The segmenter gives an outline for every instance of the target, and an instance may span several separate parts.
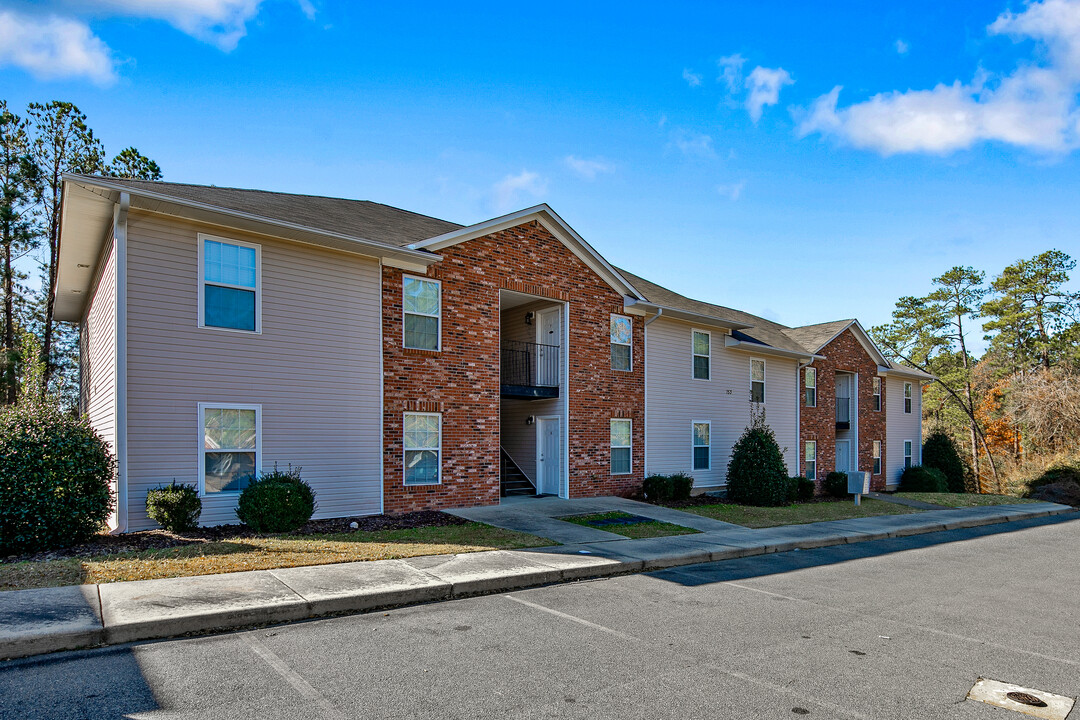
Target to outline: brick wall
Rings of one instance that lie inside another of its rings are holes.
[[[880,412],[873,409],[873,379],[877,374],[877,365],[849,329],[835,338],[819,352],[825,359],[815,361],[811,366],[817,368],[817,408],[808,408],[805,404],[805,372],[800,377],[801,408],[800,433],[803,443],[808,440],[817,440],[818,484],[835,466],[835,372],[858,373],[858,469],[871,471],[873,467],[873,441],[880,439],[883,471],[886,448],[885,387],[882,381],[882,403]],[[883,472],[871,478],[872,489],[881,490],[885,488],[885,476]],[[800,452],[804,452],[804,446],[800,444]]]
[[[644,378],[643,323],[633,317],[633,371],[621,372],[610,370],[609,314],[622,312],[622,297],[540,224],[534,221],[438,251],[444,259],[429,268],[426,276],[442,282],[442,350],[437,352],[402,349],[402,274],[410,274],[394,268],[383,267],[384,435],[384,505],[386,512],[499,503],[500,384],[499,380],[500,290],[510,290],[568,303],[569,343],[567,387],[570,497],[629,493],[642,483],[644,462]],[[443,413],[442,483],[430,486],[403,486],[402,413],[412,410]],[[612,476],[609,469],[610,419],[618,416],[633,419],[633,474]]]

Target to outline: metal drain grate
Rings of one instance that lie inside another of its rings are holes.
[[[1065,720],[1074,706],[1074,699],[1067,697],[985,678],[979,678],[967,695],[969,699],[1046,720]]]

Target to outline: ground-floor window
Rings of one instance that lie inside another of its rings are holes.
[[[904,440],[904,469],[912,467],[912,459],[913,441],[909,440]]]
[[[404,484],[411,485],[440,484],[441,444],[441,415],[437,413],[405,413],[403,423],[404,473]]]
[[[711,438],[711,422],[704,422],[694,421],[692,424],[692,466],[694,470],[709,470],[711,467],[711,454],[710,450]]]
[[[208,403],[200,403],[198,408],[199,416],[199,433],[201,440],[199,490],[202,495],[240,492],[255,478],[259,465],[261,430],[261,406]]]
[[[816,480],[816,441],[805,441],[804,455],[805,477],[811,480]]]
[[[632,421],[628,419],[611,419],[610,424],[610,474],[627,474],[631,472],[631,451]]]
[[[873,474],[877,475],[881,473],[881,441],[877,440],[873,440]]]

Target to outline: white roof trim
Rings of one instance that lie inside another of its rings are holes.
[[[629,298],[624,302],[624,309],[637,308],[648,313],[658,314],[662,309],[662,318],[671,319],[723,329],[734,330],[748,329],[755,326],[749,324],[731,321],[719,317],[702,314],[648,302],[639,301]]]
[[[436,252],[444,248],[507,229],[532,220],[540,222],[546,229],[563,242],[573,253],[617,291],[636,299],[644,299],[642,295],[591,246],[545,203],[514,212],[409,245],[409,249]]]
[[[857,319],[854,319],[838,331],[825,342],[815,349],[815,352],[821,350],[846,331],[854,326],[859,332],[855,334],[856,338],[867,352],[878,362],[879,366],[888,364],[888,360],[873,341]]]

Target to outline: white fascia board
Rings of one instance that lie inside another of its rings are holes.
[[[636,299],[643,297],[630,283],[575,231],[545,203],[504,215],[409,245],[409,249],[436,252],[444,248],[514,227],[530,220],[536,220],[561,241],[580,259],[618,292]]]
[[[824,356],[795,351],[792,351],[752,342],[741,341],[731,336],[725,336],[725,347],[732,350],[740,351],[757,354],[770,355],[806,361],[810,361],[818,359],[824,359]]]
[[[933,375],[917,369],[898,365],[878,365],[878,372],[880,375],[910,378],[919,380],[924,383],[930,383],[938,378]]]

